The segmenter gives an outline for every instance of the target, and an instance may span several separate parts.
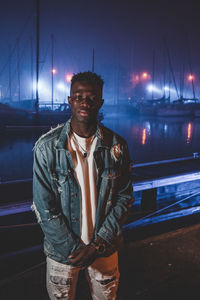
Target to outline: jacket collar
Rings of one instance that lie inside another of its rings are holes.
[[[66,149],[66,147],[67,139],[69,138],[69,134],[71,130],[71,126],[70,125],[71,121],[71,117],[64,125],[58,138],[57,142],[55,146],[56,149]]]
[[[106,134],[106,133],[103,126],[101,126],[98,122],[97,124],[97,128],[96,132],[97,140],[97,149],[100,148],[111,148],[114,143],[114,139],[112,139],[110,135]],[[71,131],[71,117],[64,125],[59,136],[55,147],[58,149],[66,149],[66,144],[69,137],[69,135]]]

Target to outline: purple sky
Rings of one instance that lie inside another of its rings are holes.
[[[200,33],[199,16],[200,6],[199,1],[182,1],[142,0],[138,1],[130,0],[79,0],[75,1],[69,0],[41,0],[40,60],[41,76],[48,76],[50,67],[50,36],[53,32],[55,39],[55,53],[54,57],[55,65],[59,71],[56,77],[61,79],[66,72],[76,72],[91,69],[92,59],[92,49],[95,48],[95,71],[104,77],[106,84],[106,93],[119,82],[124,85],[127,76],[133,72],[146,71],[152,72],[153,51],[155,51],[155,78],[160,79],[163,73],[163,64],[164,51],[163,36],[167,40],[175,72],[179,72],[184,60],[184,48],[188,54],[188,48],[185,38],[187,32],[190,47],[192,67],[195,73],[200,77],[200,44],[199,39]],[[34,0],[8,0],[1,4],[0,17],[1,54],[0,59],[0,82],[7,79],[8,66],[5,67],[5,71],[1,72],[8,59],[8,44],[14,47],[17,37],[20,37],[20,44],[22,73],[30,73],[30,35],[35,35],[34,18]],[[12,56],[13,72],[13,78],[16,70],[16,53]],[[185,65],[188,69],[188,56],[186,55]],[[120,79],[116,79],[119,68],[121,75]]]

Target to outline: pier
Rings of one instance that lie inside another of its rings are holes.
[[[145,239],[132,243],[125,244],[119,253],[119,258],[121,277],[119,288],[119,294],[124,296],[120,299],[131,300],[165,300],[177,298],[182,300],[197,299],[200,289],[199,285],[200,263],[200,245],[199,241],[200,237],[200,224],[189,227],[173,231]],[[19,300],[23,299],[34,300],[49,300],[45,286],[45,258],[41,251],[37,264],[32,256],[25,257],[24,260],[31,259],[35,262],[34,266],[28,268],[24,271],[0,281],[0,298],[4,300]],[[76,300],[82,300],[84,295],[84,300],[91,300],[87,283],[82,272],[79,277]]]
[[[159,214],[157,208],[158,194],[157,190],[162,187],[183,183],[197,182],[200,178],[200,157],[196,154],[190,157],[149,163],[137,164],[133,165],[132,172],[134,194],[141,193],[141,209],[139,216],[135,217],[133,203],[132,212],[127,222],[123,227],[124,245],[119,254],[121,272],[120,293],[126,295],[125,299],[165,299],[176,293],[180,299],[185,299],[199,290],[199,283],[200,261],[198,256],[200,231],[199,219],[200,205],[168,213],[164,211]],[[20,293],[27,299],[48,299],[45,288],[45,258],[42,247],[43,234],[30,207],[32,202],[32,178],[28,179],[1,183],[0,188],[1,203],[0,208],[0,235],[3,242],[0,253],[0,264],[1,268],[0,281],[1,298],[5,300],[13,300],[11,286],[15,291],[16,299],[20,299]],[[86,299],[91,300],[84,274],[80,274],[79,284],[85,291]],[[30,291],[34,283],[34,292]],[[81,295],[77,295],[77,299],[81,299]],[[162,298],[164,291],[166,298]],[[186,283],[183,289],[182,282]],[[200,193],[199,188],[196,194]]]
[[[132,176],[134,193],[142,192],[141,204],[141,208],[145,210],[156,209],[157,193],[157,189],[161,187],[200,180],[200,159],[198,153],[194,153],[194,155],[189,157],[146,163],[138,164],[133,164],[132,171]],[[5,182],[0,183],[0,216],[5,216],[26,211],[30,211],[30,204],[32,200],[32,178]]]

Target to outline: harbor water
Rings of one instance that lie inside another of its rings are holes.
[[[157,118],[132,116],[129,114],[122,114],[112,113],[106,114],[106,111],[102,124],[115,131],[125,138],[129,146],[130,157],[134,163],[139,163],[186,157],[200,152],[200,118],[193,119],[181,118]],[[9,130],[1,132],[0,147],[0,181],[3,182],[13,180],[18,180],[30,178],[32,177],[33,149],[35,141],[37,140],[39,136],[47,131],[48,130],[38,131],[30,130],[22,131],[15,130],[9,131]]]

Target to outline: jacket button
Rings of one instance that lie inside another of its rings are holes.
[[[77,222],[78,220],[78,218],[74,217],[72,217],[72,222]]]

